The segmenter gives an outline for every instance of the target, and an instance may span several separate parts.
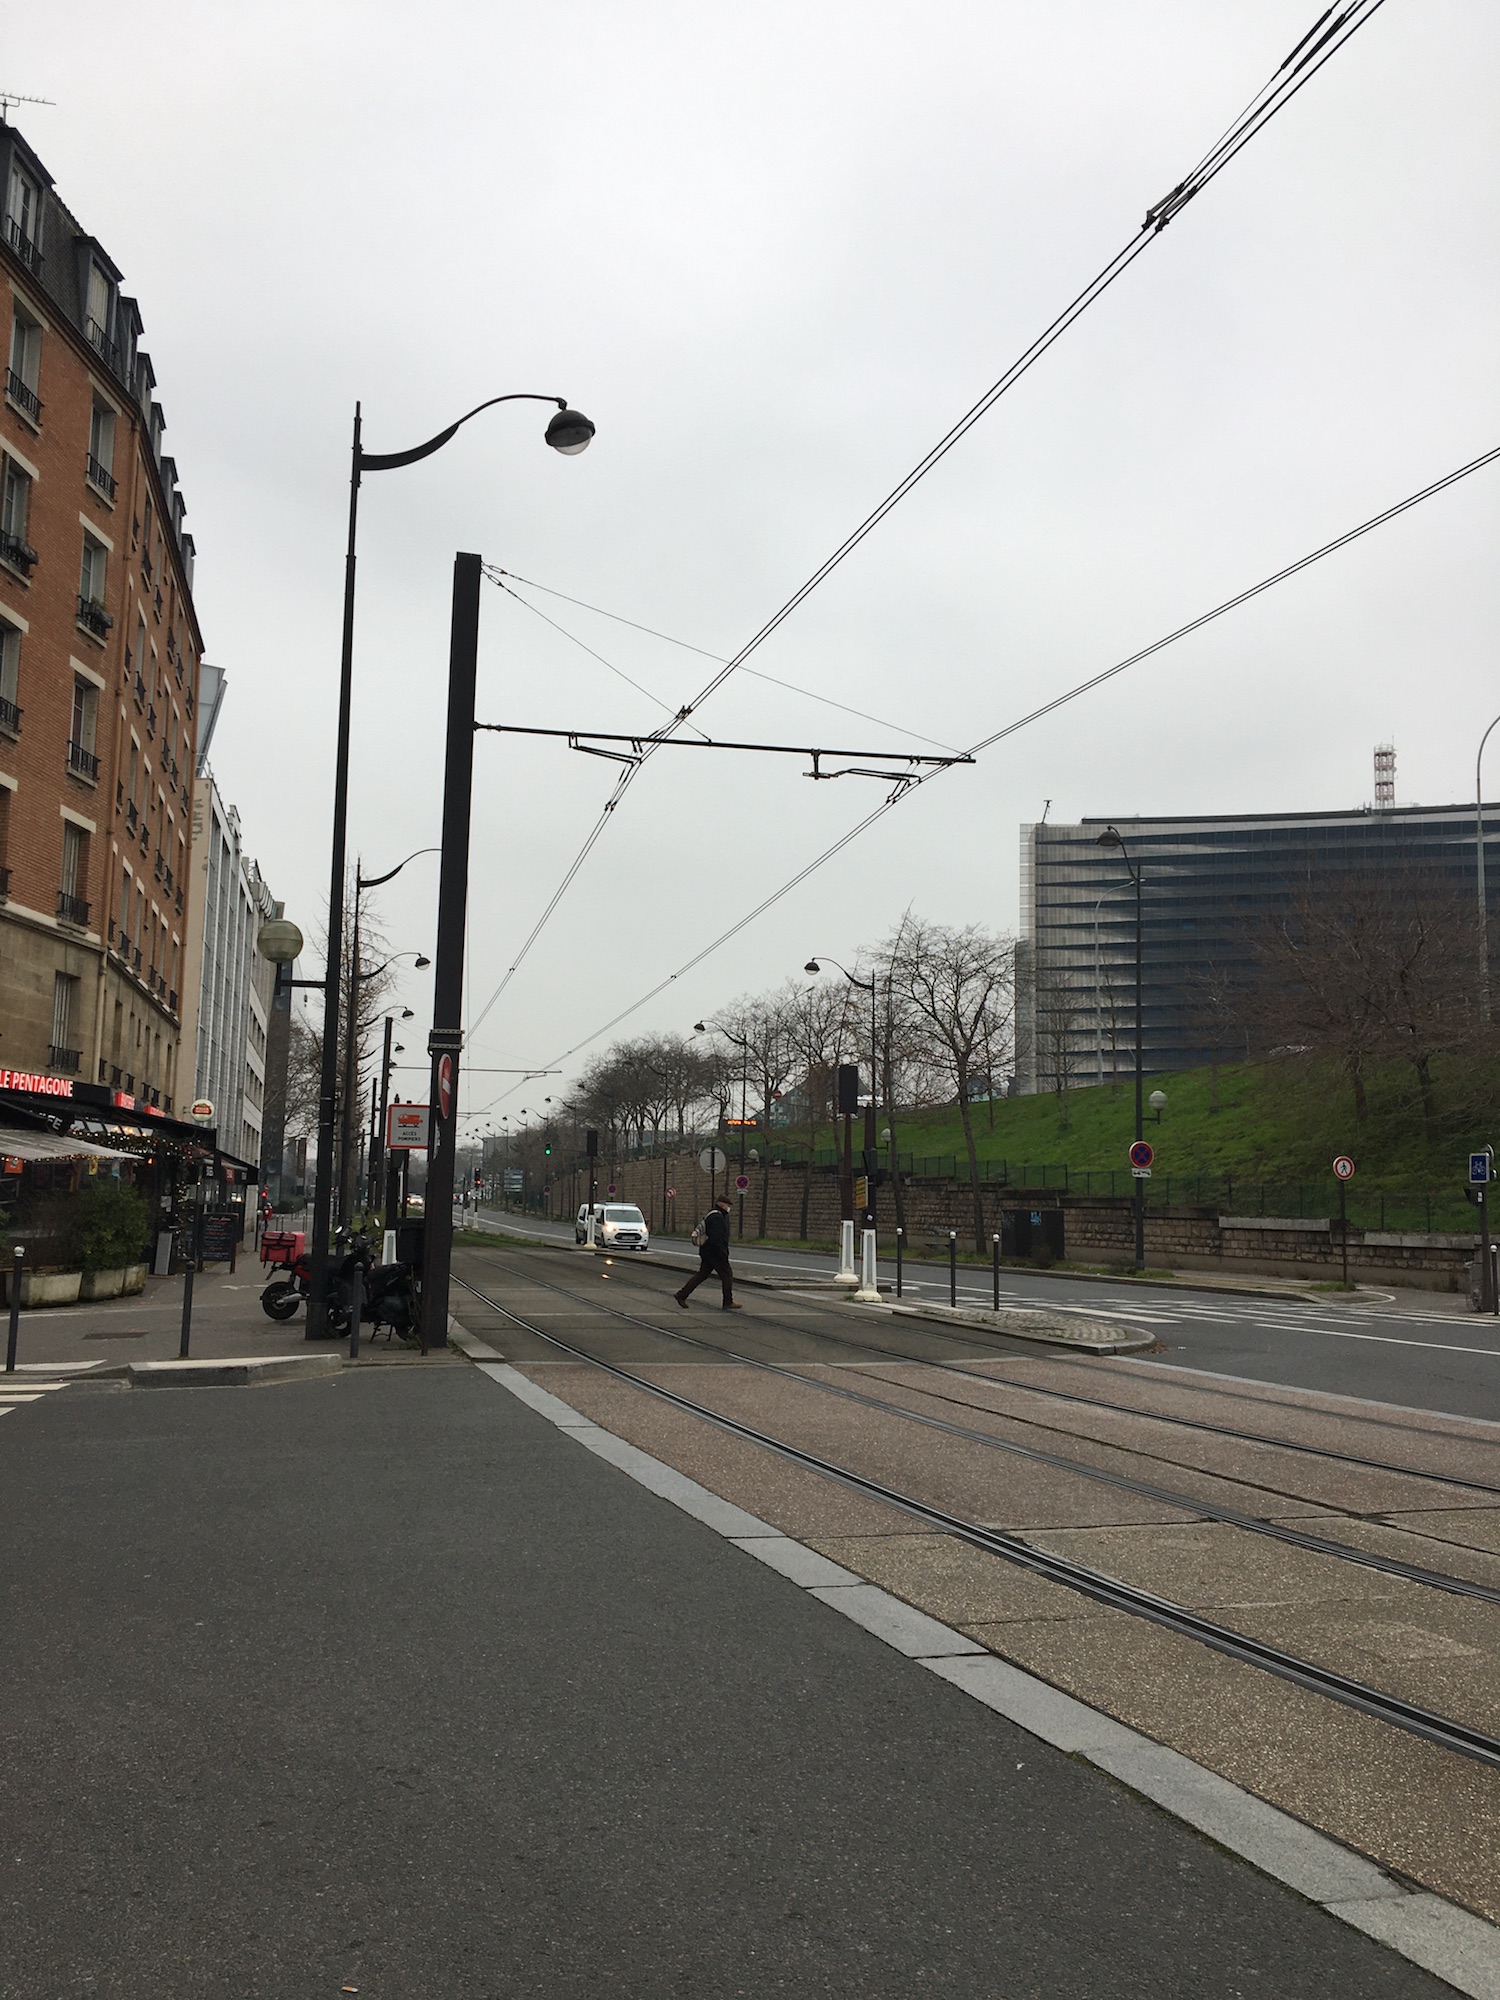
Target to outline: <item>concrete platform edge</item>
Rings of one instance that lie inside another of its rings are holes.
[[[1078,1756],[1223,1848],[1473,2000],[1500,2000],[1500,1927],[1428,1891],[1406,1889],[1374,1862],[1204,1767],[991,1654],[957,1631],[846,1571],[830,1578],[826,1559],[598,1425],[533,1382],[449,1316],[449,1343],[503,1389],[652,1492],[678,1506],[896,1650],[1036,1738],[1072,1756]]]

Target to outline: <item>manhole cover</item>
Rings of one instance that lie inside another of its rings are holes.
[[[87,1332],[82,1337],[87,1340],[109,1340],[146,1338],[148,1329],[109,1329]]]

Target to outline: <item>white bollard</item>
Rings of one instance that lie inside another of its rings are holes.
[[[383,1235],[382,1260],[386,1265],[396,1262],[396,1232],[392,1230],[386,1230]]]
[[[866,1228],[862,1233],[861,1256],[861,1269],[859,1287],[852,1295],[853,1300],[861,1302],[879,1302],[880,1296],[877,1279],[876,1232],[871,1228]]]
[[[596,1247],[596,1215],[591,1207],[586,1216],[585,1235],[585,1246],[591,1249]]]
[[[840,1265],[833,1281],[837,1284],[858,1285],[859,1279],[854,1263],[855,1247],[855,1224],[852,1219],[841,1222]]]

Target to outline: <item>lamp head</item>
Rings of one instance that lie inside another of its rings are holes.
[[[576,455],[585,450],[595,434],[595,424],[580,412],[564,405],[550,420],[545,433],[545,442],[563,455]]]
[[[403,1007],[400,1018],[404,1020],[414,1018],[413,1010]]]
[[[414,969],[420,970],[429,967],[431,963],[430,959],[424,955],[418,954],[415,960],[415,964]]]
[[[818,975],[821,971],[821,967],[819,963],[816,959],[810,959],[804,966],[805,973],[812,975]]]
[[[262,956],[274,963],[292,963],[301,955],[304,942],[303,935],[296,924],[284,918],[269,919],[261,926],[257,935],[257,948]]]
[[[1124,844],[1121,836],[1114,827],[1109,827],[1097,837],[1096,844],[1107,847],[1120,847]]]
[[[694,1024],[693,1032],[696,1034],[701,1034],[706,1032],[706,1026],[705,1022],[701,1020]]]

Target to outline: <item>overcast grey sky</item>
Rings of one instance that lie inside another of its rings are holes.
[[[14,116],[139,298],[199,553],[198,600],[208,651],[231,683],[212,761],[275,891],[310,933],[325,901],[349,423],[358,396],[373,451],[414,444],[484,397],[522,388],[566,394],[599,425],[593,448],[569,460],[543,449],[541,406],[489,412],[425,465],[368,479],[363,497],[351,837],[374,872],[438,837],[450,558],[458,548],[722,654],[734,651],[1133,232],[1313,22],[1318,0],[1076,0],[774,5],[574,4],[55,5],[10,19],[2,86],[58,100]],[[1391,0],[754,660],[766,673],[952,744],[974,739],[1500,440],[1495,349],[1500,12],[1487,0]],[[1370,799],[1372,745],[1395,741],[1401,802],[1468,797],[1476,738],[1500,705],[1497,467],[927,789],[631,1023],[665,1029],[881,933],[909,902],[941,920],[1017,923],[1017,826],[1042,814],[1337,809]],[[792,760],[664,753],[644,771],[558,916],[469,1048],[471,1065],[548,1062],[674,969],[878,801],[865,781],[811,786]],[[490,995],[612,785],[613,767],[534,739],[478,739],[470,932],[472,1012]],[[479,710],[486,719],[645,730],[661,712],[519,606],[485,591]],[[905,740],[756,679],[738,677],[699,717],[713,733],[861,744]],[[540,598],[574,632],[674,707],[706,679],[707,662]],[[392,944],[432,949],[436,861],[418,860],[381,900]],[[403,989],[425,1029],[431,988],[414,974]],[[474,1076],[465,1107],[484,1105],[504,1083]]]

